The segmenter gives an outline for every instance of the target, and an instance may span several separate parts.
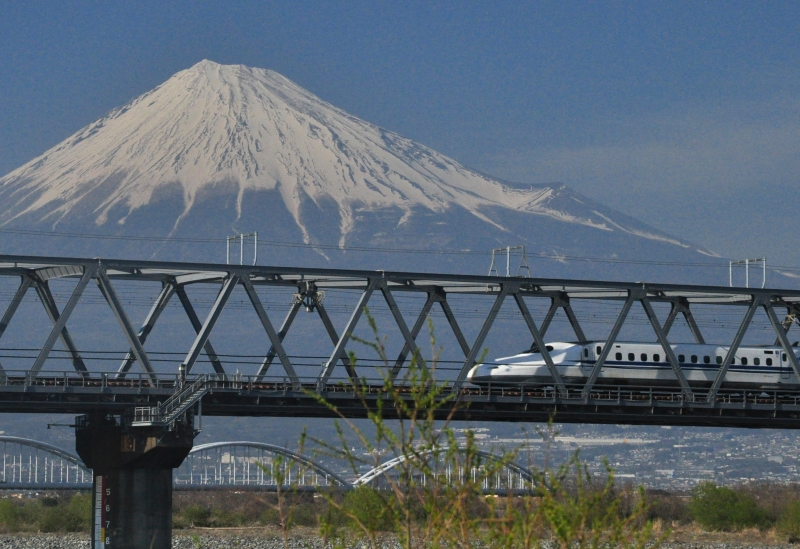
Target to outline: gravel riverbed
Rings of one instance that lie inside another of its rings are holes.
[[[279,537],[268,537],[251,534],[227,533],[202,533],[194,535],[179,534],[173,537],[173,549],[284,549],[284,540]],[[89,549],[91,545],[88,536],[84,534],[20,534],[10,535],[0,535],[0,549]],[[665,549],[798,549],[798,545],[783,543],[764,543],[760,542],[727,540],[723,541],[709,541],[705,540],[687,541],[666,542],[661,546]],[[330,545],[325,545],[320,538],[312,536],[290,538],[289,545],[291,549],[329,549]],[[394,549],[399,546],[390,542],[385,545],[386,549]],[[367,545],[355,545],[356,549]]]

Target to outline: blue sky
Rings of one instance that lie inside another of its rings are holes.
[[[474,168],[508,180],[529,183],[563,182],[587,195],[661,228],[733,257],[768,255],[771,264],[800,265],[800,249],[794,237],[800,168],[800,2],[381,2],[229,2],[4,2],[0,12],[0,171],[5,174],[90,122],[204,58],[274,69],[326,100],[358,116],[426,144]]]

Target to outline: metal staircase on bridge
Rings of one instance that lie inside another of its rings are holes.
[[[184,384],[167,400],[152,407],[136,407],[134,411],[134,419],[131,424],[134,427],[158,426],[165,427],[170,425],[184,415],[193,406],[200,401],[205,394],[211,389],[211,375],[205,374],[200,376],[190,384]]]

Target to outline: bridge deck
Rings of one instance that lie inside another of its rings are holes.
[[[552,419],[556,422],[770,428],[800,428],[800,390],[724,389],[717,392],[714,402],[708,402],[708,390],[695,390],[689,400],[679,387],[648,387],[596,384],[588,396],[584,396],[583,385],[566,385],[566,392],[559,392],[549,385],[505,385],[448,387],[443,388],[440,398],[449,400],[438,412],[443,419],[451,414],[454,420],[540,422]],[[210,416],[337,417],[364,418],[380,398],[389,405],[387,393],[381,383],[366,384],[356,387],[348,383],[330,383],[322,386],[315,380],[307,380],[298,386],[285,378],[259,379],[255,376],[212,376],[210,392],[202,398],[202,414]],[[176,376],[162,376],[154,387],[142,378],[115,380],[113,373],[97,376],[82,377],[65,373],[54,376],[41,376],[33,380],[10,374],[0,386],[0,412],[53,413],[79,414],[94,410],[127,415],[135,406],[153,406],[168,399],[175,392]],[[386,417],[395,418],[395,410],[390,405],[383,408]],[[410,399],[410,388],[400,385],[397,392]],[[320,396],[334,405],[338,413],[318,401]]]

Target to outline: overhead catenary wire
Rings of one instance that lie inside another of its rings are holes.
[[[419,255],[442,255],[491,257],[491,250],[441,250],[421,248],[396,248],[295,242],[263,239],[259,238],[258,244],[259,248],[276,247],[315,250],[324,250]],[[76,232],[42,231],[27,229],[0,228],[0,233],[34,236],[71,238],[116,241],[172,243],[226,243],[226,238],[173,237],[96,234]],[[545,260],[640,265],[688,267],[729,269],[728,262],[721,258],[719,262],[647,260],[643,259],[631,259],[539,253],[528,254],[533,257]],[[800,267],[772,265],[769,270],[800,271]]]

